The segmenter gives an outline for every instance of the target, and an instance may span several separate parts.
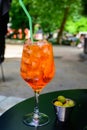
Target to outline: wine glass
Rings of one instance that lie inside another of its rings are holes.
[[[35,96],[35,103],[34,112],[32,113],[30,113],[24,116],[24,120],[23,118],[24,123],[30,126],[41,126],[47,124],[49,122],[49,118],[46,114],[42,113],[39,112],[39,106],[38,108],[39,99],[39,95],[41,91],[45,86],[46,88],[46,84],[50,82],[54,75],[55,71],[54,63],[53,52],[52,44],[48,43],[48,41],[42,40],[43,41],[38,41],[33,43],[29,40],[24,44],[23,49],[23,50],[21,62],[21,66],[20,70],[22,78],[23,78],[28,85],[29,86],[31,87],[34,92]]]

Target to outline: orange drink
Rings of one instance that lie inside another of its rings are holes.
[[[22,78],[23,78],[28,85],[29,86],[31,87],[34,92],[35,96],[35,104],[34,111],[31,113],[26,114],[23,119],[23,121],[26,125],[33,126],[37,129],[37,126],[41,126],[46,125],[49,121],[49,117],[45,114],[41,112],[39,112],[39,95],[41,91],[46,85],[48,83],[49,83],[52,78],[53,78],[55,69],[54,65],[54,61],[53,54],[52,45],[48,43],[48,42],[44,40],[35,42],[33,43],[32,26],[32,21],[31,17],[26,9],[26,8],[23,4],[22,0],[19,0],[20,3],[25,13],[28,17],[29,18],[30,32],[30,36],[31,40],[26,40],[28,41],[24,44],[22,57],[21,62],[21,66],[20,70]]]
[[[35,126],[35,127],[44,125],[48,123],[49,122],[49,118],[46,114],[39,112],[39,105],[38,107],[39,99],[39,95],[41,91],[46,85],[48,83],[49,83],[52,78],[53,78],[55,70],[54,63],[53,53],[52,46],[51,44],[44,40],[32,43],[29,39],[24,45],[23,50],[21,62],[21,66],[20,70],[22,78],[23,78],[28,85],[29,86],[31,87],[34,92],[35,96],[35,103],[34,112],[32,113],[28,113],[28,114],[24,116],[23,122],[27,125],[31,126]]]
[[[21,66],[21,75],[23,79],[27,82],[28,86],[31,86],[34,91],[38,93],[45,87],[47,83],[49,83],[52,78],[53,78],[55,70],[54,67],[54,63],[53,52],[52,45],[46,41],[39,41],[33,44],[32,45],[30,41],[28,42],[30,43],[25,43],[24,45],[22,57]]]

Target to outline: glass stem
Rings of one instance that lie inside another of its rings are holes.
[[[35,101],[34,114],[34,118],[36,121],[39,117],[39,105],[38,107],[39,101],[39,93],[35,92]]]

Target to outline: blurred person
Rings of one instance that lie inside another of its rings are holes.
[[[12,1],[13,0],[0,0],[0,62],[1,64],[4,60],[5,48],[5,36],[7,32],[7,25],[9,21],[9,13],[10,5]]]
[[[6,37],[8,38],[12,38],[14,31],[12,28],[8,28],[7,31]]]
[[[76,46],[76,45],[78,38],[77,39],[76,34],[74,34],[71,39],[71,46]]]
[[[79,40],[80,41],[78,45],[76,46],[79,48],[83,48],[84,47],[84,43],[85,35],[83,34],[81,34]]]
[[[42,40],[43,38],[43,31],[41,27],[38,27],[38,29],[35,35],[35,39],[38,40]]]
[[[29,39],[30,37],[30,30],[27,28],[24,29],[25,39]]]
[[[17,35],[18,39],[23,39],[23,33],[21,28],[18,29],[18,34]]]

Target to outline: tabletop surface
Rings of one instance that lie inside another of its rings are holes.
[[[19,103],[4,113],[0,118],[0,130],[87,130],[87,90],[85,89],[78,89],[74,90],[63,90],[44,94],[40,95],[39,102],[39,106],[40,112],[42,112],[48,115],[50,120],[50,122],[48,124],[41,127],[36,128],[25,125],[22,120],[24,115],[33,111],[34,107],[34,99],[33,97],[28,99],[24,101]],[[56,98],[59,95],[63,95],[68,98],[75,100],[76,104],[71,114],[70,119],[67,123],[61,123],[57,122],[55,114],[53,105],[52,104],[52,100]]]

